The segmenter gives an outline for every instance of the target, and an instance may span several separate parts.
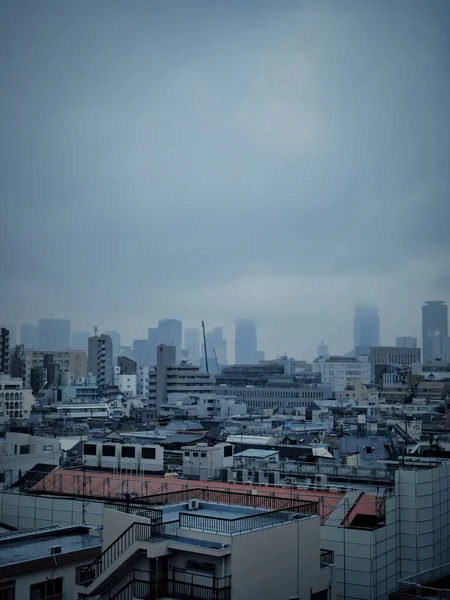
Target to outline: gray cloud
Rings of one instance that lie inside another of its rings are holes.
[[[82,330],[95,323],[122,331],[125,337],[140,337],[156,319],[174,315],[193,325],[205,317],[212,323],[223,323],[230,333],[235,316],[253,314],[259,319],[261,345],[272,354],[282,350],[309,357],[320,338],[326,338],[335,352],[351,345],[351,315],[355,300],[373,299],[380,305],[383,341],[391,342],[396,334],[418,334],[421,300],[432,296],[449,299],[449,178],[450,122],[449,41],[450,9],[446,1],[312,2],[188,2],[83,2],[3,2],[0,37],[2,88],[0,138],[2,222],[7,224],[0,239],[1,312],[6,320],[18,323],[54,313],[65,314]]]

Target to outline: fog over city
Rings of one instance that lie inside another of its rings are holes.
[[[0,312],[3,321],[18,327],[45,317],[67,317],[76,331],[117,330],[125,343],[144,336],[157,319],[177,318],[187,327],[223,325],[231,343],[237,317],[252,317],[258,322],[258,346],[270,357],[283,352],[301,358],[313,359],[318,342],[324,338],[333,354],[352,350],[352,316],[357,301],[378,305],[382,344],[394,344],[396,335],[420,337],[421,301],[435,299],[450,301],[450,166],[450,3],[446,1],[236,1],[122,2],[112,0],[91,2],[3,0],[0,9],[0,70],[1,76],[0,175]]]

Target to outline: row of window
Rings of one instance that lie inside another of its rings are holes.
[[[30,585],[30,589],[29,600],[43,600],[47,599],[56,600],[63,600],[63,579],[61,576],[60,578],[48,579],[42,582]],[[16,600],[15,580],[10,580],[5,582],[0,583],[0,600]]]
[[[21,392],[13,392],[9,393],[7,392],[5,393],[1,392],[0,395],[0,400],[12,401],[17,400],[22,400],[23,398],[23,393]]]
[[[136,458],[136,446],[121,446],[121,456],[124,458]],[[156,449],[152,447],[141,447],[141,457],[145,459],[156,459]],[[102,456],[107,457],[116,457],[116,445],[106,445],[102,445]],[[94,444],[84,444],[83,454],[86,456],[97,456],[97,446]]]
[[[236,389],[231,388],[227,389],[220,389],[221,388],[215,390],[218,395],[235,395],[241,397],[245,400],[247,397],[278,398],[304,398],[313,400],[314,399],[325,399],[323,391],[317,391],[299,392],[292,390],[283,391],[279,390],[244,389],[240,388]]]

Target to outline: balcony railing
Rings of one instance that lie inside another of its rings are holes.
[[[334,552],[329,550],[325,550],[323,548],[320,552],[320,568],[324,568],[333,564],[334,564]]]
[[[76,568],[76,584],[84,586],[88,586],[113,564],[131,545],[138,541],[150,543],[155,543],[170,539],[177,537],[178,527],[178,520],[169,522],[156,524],[144,523],[134,523],[127,528],[111,545],[107,547],[97,559],[90,564]]]

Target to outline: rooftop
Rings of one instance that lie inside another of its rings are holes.
[[[278,454],[280,452],[271,450],[252,449],[248,449],[234,455],[235,457],[248,458],[258,458],[263,459],[271,457]]]

